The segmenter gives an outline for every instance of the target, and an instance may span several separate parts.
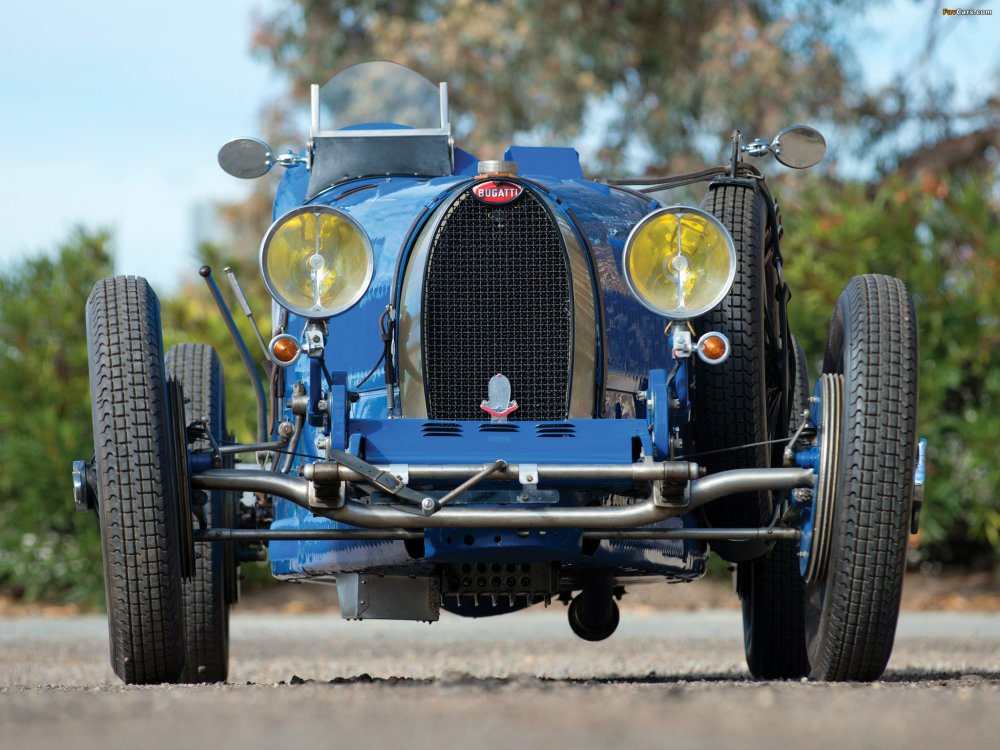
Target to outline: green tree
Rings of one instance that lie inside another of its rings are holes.
[[[820,372],[830,314],[840,290],[852,275],[869,272],[892,274],[904,279],[915,299],[921,348],[919,434],[928,439],[928,472],[924,512],[922,517],[923,539],[935,559],[968,562],[976,552],[991,549],[1000,564],[1000,466],[995,457],[1000,438],[1000,307],[1000,210],[996,198],[997,177],[990,171],[970,171],[946,178],[926,172],[914,182],[897,177],[878,187],[830,180],[812,182],[805,191],[788,196],[784,210],[791,226],[783,247],[787,280],[796,294],[790,304],[792,327],[811,356],[811,373],[814,377]]]
[[[0,278],[0,387],[5,395],[0,403],[0,588],[31,601],[43,596],[95,605],[103,601],[102,569],[98,523],[94,516],[74,513],[70,471],[73,459],[88,459],[93,451],[84,309],[94,282],[112,273],[109,233],[77,229],[52,257],[29,259]]]
[[[93,453],[85,314],[86,302],[95,282],[114,274],[108,232],[77,229],[52,255],[27,260],[0,278],[0,387],[6,395],[0,402],[0,561],[0,590],[27,601],[40,599],[75,602],[94,607],[103,604],[102,559],[98,520],[92,515],[76,514],[72,501],[70,466],[74,459],[88,459]],[[184,341],[211,342],[223,359],[229,409],[229,426],[242,440],[255,440],[253,396],[248,379],[227,330],[199,276],[196,281],[184,282],[176,294],[160,297],[165,346]],[[230,294],[222,269],[227,265],[240,266],[238,258],[211,246],[201,248],[202,260],[212,265],[224,294]],[[268,300],[258,273],[243,267],[241,280],[251,300]],[[236,317],[255,358],[263,359],[245,317]],[[267,309],[261,309],[263,324],[267,324]]]
[[[697,151],[705,132],[725,136],[734,125],[765,137],[788,123],[805,117],[836,121],[844,112],[845,92],[851,69],[847,46],[833,22],[841,8],[858,3],[760,2],[736,3],[720,0],[693,3],[656,0],[594,0],[585,3],[560,0],[406,0],[292,0],[258,24],[253,46],[289,78],[291,98],[300,107],[311,83],[320,83],[351,63],[387,58],[413,67],[434,81],[448,81],[458,139],[469,139],[482,158],[497,158],[514,136],[544,138],[548,144],[577,136],[585,125],[597,141],[592,167],[610,175],[624,167],[634,170],[636,157],[659,169],[684,167],[682,155]]]

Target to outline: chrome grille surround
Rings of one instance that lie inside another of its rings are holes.
[[[511,202],[497,205],[480,202],[468,189],[453,202],[434,234],[424,279],[423,334],[424,380],[429,419],[489,419],[489,415],[478,407],[490,378],[501,372],[511,380],[513,398],[520,408],[509,416],[509,420],[564,420],[568,414],[573,340],[573,307],[571,277],[563,238],[544,204],[528,189]]]
[[[556,321],[568,359],[557,363],[568,390],[559,413],[545,419],[590,419],[595,415],[597,351],[597,309],[590,259],[573,224],[549,196],[524,182],[524,192],[514,203],[498,206],[480,204],[469,192],[470,186],[467,182],[438,205],[413,241],[412,249],[401,268],[402,277],[398,302],[398,335],[396,340],[402,417],[427,418],[432,414],[428,396],[434,386],[427,381],[438,373],[434,368],[426,366],[425,331],[428,321],[426,290],[432,251],[440,250],[438,241],[446,224],[456,216],[455,207],[468,201],[467,208],[488,211],[511,207],[521,200],[531,200],[538,217],[547,214],[548,225],[541,225],[551,242],[558,243],[569,288],[569,312],[563,306],[562,321]],[[479,404],[486,396],[487,382],[498,370],[494,370],[480,381],[468,380],[470,393],[456,396],[462,400],[461,415],[433,419],[488,419],[487,414],[479,409]],[[536,244],[529,239],[528,244],[510,253],[526,272],[537,276]],[[530,399],[508,371],[503,371],[511,380],[514,398],[522,407],[508,418],[526,420],[537,418],[522,410]],[[494,319],[487,309],[488,316],[480,320],[481,343],[492,339],[494,327],[484,322]],[[464,362],[441,360],[439,364],[459,369],[465,366]],[[523,361],[532,365],[530,351]],[[499,283],[494,278],[491,295]],[[545,334],[552,337],[550,325]],[[470,405],[476,412],[466,411]]]

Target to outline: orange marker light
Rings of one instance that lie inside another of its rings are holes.
[[[730,345],[728,340],[723,334],[715,332],[711,332],[703,335],[699,340],[697,346],[697,351],[700,358],[705,362],[711,364],[720,364],[728,358],[730,351]]]
[[[299,346],[295,338],[287,334],[282,334],[273,338],[269,346],[269,351],[274,362],[279,366],[286,367],[294,363],[300,352]]]

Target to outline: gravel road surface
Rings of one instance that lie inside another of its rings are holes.
[[[781,748],[990,748],[1000,746],[1000,614],[903,613],[890,668],[882,682],[869,685],[828,685],[800,682],[750,682],[744,667],[738,611],[680,612],[624,611],[620,630],[608,641],[592,645],[572,637],[561,606],[494,619],[470,621],[446,616],[438,623],[344,622],[331,615],[235,615],[232,624],[230,685],[123,687],[108,668],[106,624],[102,617],[0,619],[0,749],[171,748],[328,747],[547,748]]]

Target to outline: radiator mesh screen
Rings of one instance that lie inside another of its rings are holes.
[[[519,408],[507,418],[513,420],[562,420],[568,416],[573,337],[571,281],[565,246],[560,233],[541,201],[528,190],[509,204],[491,205],[480,202],[467,191],[454,202],[434,234],[425,278],[422,320],[424,379],[430,419],[490,419],[478,406],[486,398],[488,380],[499,372],[508,377]]]

